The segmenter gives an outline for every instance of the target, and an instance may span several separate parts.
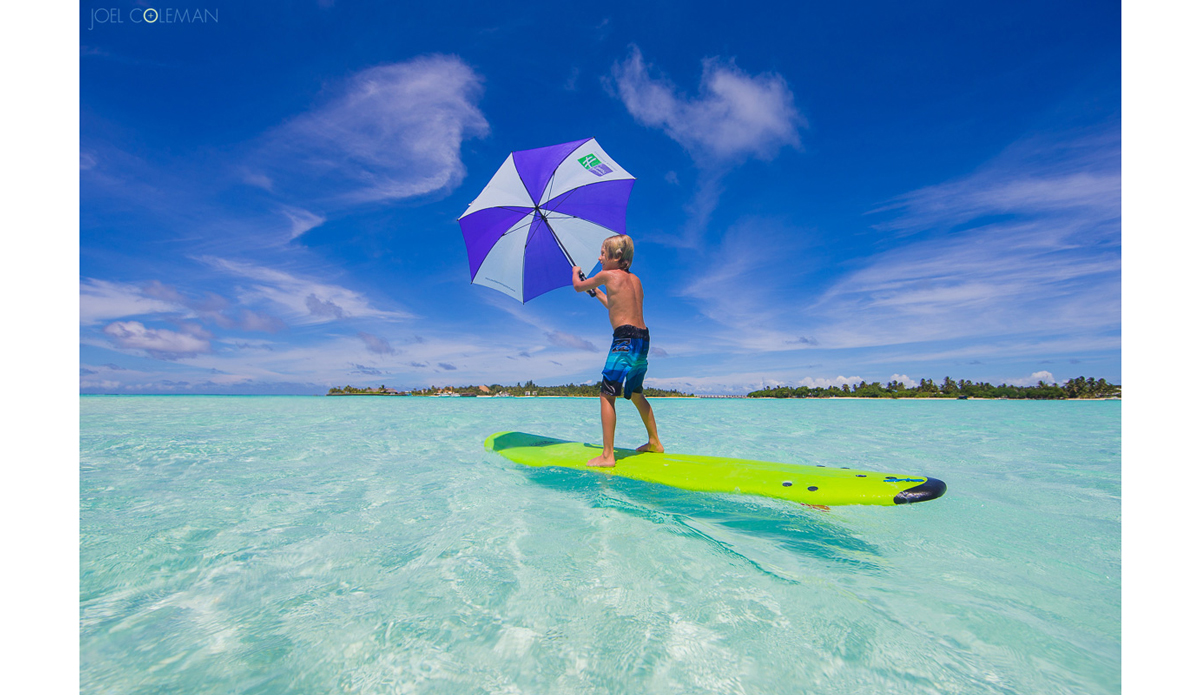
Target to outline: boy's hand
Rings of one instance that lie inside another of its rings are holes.
[[[586,281],[586,277],[579,266],[572,266],[572,282],[575,289],[578,292],[583,290],[581,281]],[[589,296],[596,297],[595,289],[589,288],[586,290]]]

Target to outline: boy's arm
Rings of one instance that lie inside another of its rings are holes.
[[[572,278],[573,286],[576,292],[580,292],[592,290],[602,285],[605,285],[609,272],[603,270],[592,277],[585,280],[579,279],[582,272],[579,266],[572,266]]]
[[[594,296],[607,308],[608,304],[607,296],[605,290],[602,288],[598,287],[595,292]]]

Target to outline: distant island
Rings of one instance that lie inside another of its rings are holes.
[[[470,397],[522,397],[549,396],[572,397],[596,397],[600,395],[600,384],[594,384],[546,386],[536,384],[531,380],[523,384],[508,386],[499,384],[470,386],[431,386],[427,388],[405,391],[389,388],[382,384],[377,388],[370,387],[360,388],[349,386],[330,388],[326,396],[419,396],[430,397],[447,396]],[[667,390],[645,387],[644,392],[647,397],[695,397],[694,395],[674,390]]]
[[[1034,386],[993,385],[985,382],[975,383],[969,380],[954,381],[947,376],[939,386],[933,379],[921,379],[917,386],[911,387],[894,380],[884,385],[879,382],[868,383],[864,381],[852,387],[848,385],[824,387],[776,387],[750,392],[747,397],[754,398],[829,398],[833,397],[882,398],[1032,399],[1039,400],[1121,398],[1121,385],[1107,383],[1105,379],[1077,377],[1061,385],[1040,381]]]
[[[986,382],[975,383],[970,380],[955,381],[948,377],[939,385],[932,379],[921,379],[918,385],[910,387],[896,380],[884,384],[878,382],[826,387],[782,386],[753,391],[743,397],[752,398],[908,398],[1046,400],[1079,399],[1112,399],[1121,397],[1121,386],[1099,379],[1081,376],[1060,385],[1040,381],[1034,386],[993,385]],[[523,384],[508,386],[498,384],[470,386],[435,386],[405,391],[385,386],[360,388],[349,385],[329,388],[327,396],[516,397],[556,396],[561,397],[595,397],[600,395],[600,384],[574,384],[551,386],[537,385],[531,380]],[[646,397],[695,398],[695,394],[645,387]]]

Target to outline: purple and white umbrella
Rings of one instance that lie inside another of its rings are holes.
[[[458,221],[465,239],[473,284],[491,287],[524,303],[548,291],[571,284],[571,265],[593,264],[605,237],[626,232],[626,208],[635,178],[612,160],[593,138],[547,147],[513,152]]]

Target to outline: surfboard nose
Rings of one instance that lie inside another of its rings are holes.
[[[947,486],[943,481],[935,478],[927,478],[925,482],[913,487],[900,492],[893,498],[896,505],[908,504],[932,500],[942,496],[946,492]]]

